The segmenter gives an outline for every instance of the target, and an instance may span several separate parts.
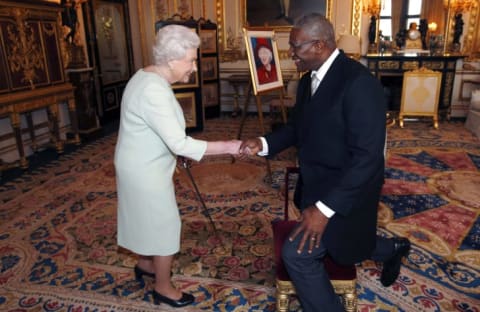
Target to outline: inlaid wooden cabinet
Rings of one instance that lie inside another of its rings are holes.
[[[51,141],[58,151],[62,153],[64,141],[60,139],[58,119],[59,104],[67,102],[74,137],[73,142],[79,143],[75,110],[74,87],[67,81],[62,58],[61,37],[61,5],[43,1],[0,1],[0,117],[10,119],[18,152],[20,166],[26,168],[28,164],[24,149],[24,132],[30,135],[30,142],[35,146],[35,132],[34,125],[29,122],[28,129],[21,129],[21,115],[40,109],[47,109],[49,118],[49,127],[51,134]]]
[[[53,6],[37,6],[27,5],[21,6],[18,1],[13,2],[0,1],[0,23],[2,47],[0,51],[0,82],[0,93],[16,91],[29,90],[65,82],[59,40],[58,13],[60,8]]]

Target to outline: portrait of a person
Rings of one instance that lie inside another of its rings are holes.
[[[273,82],[278,81],[277,71],[275,61],[273,57],[273,49],[269,38],[257,38],[255,48],[255,54],[254,58],[256,63],[257,76],[259,84],[264,84]]]

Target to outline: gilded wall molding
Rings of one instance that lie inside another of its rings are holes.
[[[475,54],[480,52],[480,42],[475,42],[480,39],[480,38],[477,34],[480,30],[478,30],[480,21],[479,14],[479,1],[477,0],[472,8],[469,12],[469,19],[464,40],[462,51],[463,54],[467,55],[469,59],[479,58],[480,56]]]
[[[141,21],[145,21],[145,13],[143,9],[144,5],[143,1],[137,1],[137,6],[139,21],[139,30],[141,43],[142,61],[143,59],[142,66],[146,66],[148,64],[149,60],[149,54],[147,50],[147,36],[146,32],[145,23]],[[150,12],[152,11],[151,9]]]
[[[360,28],[361,30],[361,24],[362,10],[361,12],[362,6],[362,0],[352,0],[352,13],[351,29],[351,33],[355,36],[356,36],[360,37],[361,35]]]

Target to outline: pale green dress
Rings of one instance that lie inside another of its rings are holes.
[[[168,82],[156,74],[139,70],[128,82],[123,95],[121,107],[120,125],[114,160],[116,176],[118,203],[118,231],[117,235],[118,245],[141,255],[172,255],[180,250],[181,221],[174,191],[173,176],[176,164],[176,154],[200,161],[206,151],[207,143],[187,136],[185,132],[185,119],[181,108]]]

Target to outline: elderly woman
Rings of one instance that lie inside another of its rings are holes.
[[[118,200],[118,244],[140,256],[134,270],[137,280],[146,276],[155,279],[153,294],[155,304],[166,303],[174,307],[181,307],[193,303],[195,299],[191,294],[182,293],[173,286],[171,280],[171,267],[174,255],[180,248],[181,221],[174,191],[173,176],[177,161],[176,156],[180,155],[198,161],[205,155],[224,154],[238,154],[240,141],[220,141],[210,142],[193,139],[185,134],[185,120],[181,107],[177,101],[171,87],[176,81],[187,82],[191,74],[197,70],[197,52],[200,42],[199,36],[186,27],[177,25],[168,25],[158,31],[153,49],[154,64],[137,71],[127,84],[122,99],[120,125],[114,160],[116,173]]]

